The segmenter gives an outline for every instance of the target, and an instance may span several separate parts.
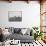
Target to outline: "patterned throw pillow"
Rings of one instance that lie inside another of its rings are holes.
[[[14,33],[14,27],[9,27],[8,32],[12,33],[13,35]]]
[[[24,35],[25,33],[26,35],[27,29],[21,29],[21,33]]]
[[[19,28],[14,28],[14,33],[20,33],[21,29]]]

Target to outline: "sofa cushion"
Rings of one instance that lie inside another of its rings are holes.
[[[27,31],[27,29],[21,29],[21,33],[24,35]]]
[[[14,33],[14,27],[9,27],[8,32],[12,33],[13,35]]]
[[[10,39],[13,40],[11,39],[20,40],[20,42],[33,42],[31,41],[35,39],[33,38],[35,37],[27,35],[23,35],[15,33],[15,34],[9,36]],[[24,40],[25,41],[23,41],[23,40]]]
[[[14,33],[20,33],[21,29],[19,28],[14,28]]]

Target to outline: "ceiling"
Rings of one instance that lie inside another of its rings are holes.
[[[11,0],[14,1],[40,1],[38,0]],[[3,1],[10,1],[8,0],[0,0]]]
[[[40,3],[44,1],[46,1],[46,0],[0,0],[3,1],[10,1],[8,2],[15,1],[27,1],[27,3],[30,1],[39,1]]]

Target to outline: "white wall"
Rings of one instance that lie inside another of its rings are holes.
[[[36,26],[40,26],[40,4],[39,3],[34,1],[35,2],[30,2],[28,5],[26,2],[22,2],[18,1],[19,2],[15,1],[14,3],[14,1],[11,3],[5,2],[1,2],[0,0],[0,26],[5,27],[5,26],[9,27],[13,26],[11,27],[29,27]],[[8,11],[22,11],[22,22],[9,22],[8,19]]]

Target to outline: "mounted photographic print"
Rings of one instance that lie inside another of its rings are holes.
[[[8,13],[8,17],[9,21],[13,22],[18,21],[22,21],[22,11],[9,11]]]

